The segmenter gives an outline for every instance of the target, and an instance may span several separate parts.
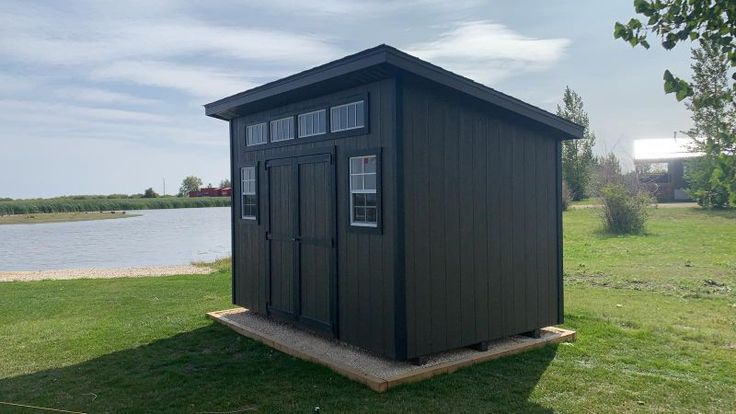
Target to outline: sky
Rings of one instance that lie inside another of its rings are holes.
[[[0,197],[29,198],[73,194],[141,193],[150,186],[162,194],[165,179],[167,194],[176,193],[183,177],[194,174],[215,185],[229,175],[228,123],[204,116],[203,104],[382,43],[386,43],[553,113],[567,85],[581,95],[597,138],[596,153],[615,152],[629,167],[635,139],[668,138],[692,125],[685,106],[663,92],[662,75],[666,68],[685,78],[690,72],[687,44],[665,52],[656,41],[651,49],[633,48],[612,36],[614,23],[634,17],[632,1],[469,1],[418,0],[394,1],[358,0],[354,1],[326,0],[180,1],[156,0],[35,2],[4,0],[0,6]]]

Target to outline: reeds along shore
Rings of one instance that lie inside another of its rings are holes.
[[[199,197],[195,198],[181,197],[139,198],[111,198],[101,197],[97,198],[89,197],[59,197],[61,198],[26,200],[0,201],[0,215],[67,212],[102,211],[126,210],[162,209],[185,208],[216,207],[230,206],[230,197]]]

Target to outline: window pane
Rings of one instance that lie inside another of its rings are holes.
[[[356,104],[357,117],[356,115],[356,127],[363,127],[364,125],[364,105],[363,101],[361,101]]]
[[[286,140],[294,138],[293,129],[293,118],[290,117],[277,120],[271,121],[271,141],[273,142]]]
[[[371,207],[376,207],[377,203],[377,194],[373,193],[369,193],[371,194],[364,194],[365,198],[365,205]]]
[[[360,157],[350,158],[350,173],[353,174],[362,173],[363,171],[363,167],[362,158]]]
[[[343,106],[340,110],[339,119],[340,119],[339,126],[340,124],[340,129],[344,129],[348,128],[347,118],[348,118],[347,112],[347,107]]]
[[[326,129],[326,112],[325,110],[321,110],[318,114],[318,124],[317,131],[320,133],[325,133]]]
[[[357,176],[351,176],[351,190],[361,190],[364,188],[363,183],[363,177],[359,175]]]
[[[266,142],[265,135],[265,123],[260,123],[262,124],[258,124],[247,126],[246,131],[246,145],[255,145],[262,144]]]
[[[339,130],[339,115],[338,117],[339,109],[337,108],[332,108],[331,111],[331,131],[335,131]]]
[[[364,186],[363,188],[367,190],[376,190],[376,175],[374,174],[368,174],[364,176]]]
[[[356,109],[354,105],[350,105],[346,108],[348,113],[347,118],[347,124],[346,124],[348,128],[352,128],[355,127],[356,123],[356,113],[355,115]]]
[[[354,221],[357,222],[364,222],[366,218],[365,213],[365,208],[361,207],[357,207],[355,208],[354,209]]]
[[[242,191],[241,204],[242,218],[254,219],[256,215],[257,196],[256,193],[256,175],[254,166],[241,167],[241,193]]]
[[[366,209],[366,222],[373,223],[377,223],[377,209],[374,207],[369,207],[367,208]]]
[[[376,163],[377,161],[376,156],[371,156],[369,157],[364,157],[363,162],[364,168],[364,172],[376,173]]]
[[[365,206],[365,194],[359,193],[355,194],[353,194],[353,205],[359,207]]]

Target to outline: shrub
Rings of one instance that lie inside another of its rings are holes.
[[[561,195],[562,201],[561,199],[562,210],[564,211],[568,210],[569,207],[571,202],[572,196],[566,181],[562,180],[562,191]]]
[[[143,198],[158,198],[159,196],[159,194],[154,191],[153,188],[149,188],[147,189],[146,189],[142,197]]]
[[[601,191],[601,197],[603,206],[602,213],[605,230],[612,233],[621,234],[637,234],[643,232],[648,218],[648,212],[649,204],[654,201],[650,194],[640,191],[633,193],[629,192],[625,186],[620,184],[608,184]]]

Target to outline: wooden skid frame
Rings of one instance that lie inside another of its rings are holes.
[[[384,377],[377,376],[335,360],[294,348],[284,341],[236,322],[228,318],[228,314],[243,312],[243,307],[207,313],[207,317],[232,329],[239,334],[260,342],[277,350],[292,356],[328,367],[335,372],[357,382],[361,383],[378,392],[384,392],[391,388],[404,384],[421,381],[438,375],[450,373],[471,365],[504,357],[543,347],[549,344],[555,344],[565,342],[575,342],[577,332],[556,327],[550,327],[542,328],[540,338],[526,338],[522,341],[515,340],[518,336],[492,342],[487,351],[477,351],[464,355],[458,359],[417,367],[408,362],[406,372]],[[315,335],[314,341],[327,341],[329,340]]]

